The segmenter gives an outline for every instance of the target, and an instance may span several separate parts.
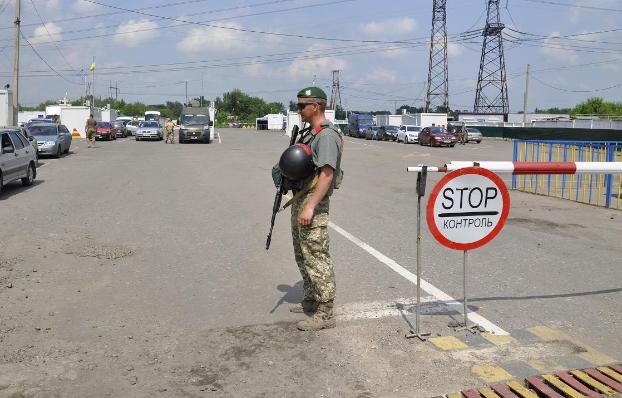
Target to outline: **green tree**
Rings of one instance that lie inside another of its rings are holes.
[[[622,103],[610,102],[605,101],[601,98],[597,97],[593,97],[577,105],[572,111],[573,115],[579,114],[594,115],[622,115]]]

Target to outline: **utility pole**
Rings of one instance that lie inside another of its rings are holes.
[[[90,69],[92,72],[92,77],[91,98],[91,105],[90,103],[91,111],[91,115],[93,112],[93,110],[95,106],[95,66],[96,68],[95,61],[95,56],[93,56],[93,60]]]
[[[527,122],[527,117],[528,97],[528,91],[530,75],[530,64],[527,64],[526,80],[525,85],[524,99],[523,112],[523,127],[525,127]]]
[[[500,20],[499,4],[501,0],[487,0],[487,18],[485,27],[482,33],[484,38],[482,48],[480,64],[474,108],[475,113],[500,113],[506,115],[509,111],[509,106],[504,55],[502,30],[506,27]]]
[[[16,9],[15,27],[14,62],[13,79],[14,77],[13,86],[13,102],[12,107],[13,123],[11,124],[17,125],[18,120],[19,100],[19,59],[20,37],[20,24],[21,22],[20,17],[21,5],[20,0],[16,0],[15,10]]]
[[[187,107],[188,103],[188,92],[187,90],[188,82],[186,79],[185,84],[185,104]]]

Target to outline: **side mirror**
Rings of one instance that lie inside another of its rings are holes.
[[[33,136],[29,136],[28,139],[29,141],[33,141],[34,139],[34,137]]]
[[[214,126],[214,122],[210,120],[209,122],[209,126],[212,127]]]

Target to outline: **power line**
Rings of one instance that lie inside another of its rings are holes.
[[[350,42],[367,43],[390,44],[409,44],[409,42],[404,40],[398,41],[367,40],[349,39],[345,39],[334,37],[315,36],[295,34],[274,32],[225,26],[199,22],[184,20],[177,18],[162,16],[110,5],[92,0],[81,0],[83,1],[109,8],[121,10],[137,14],[165,20],[169,20],[187,24],[234,31],[282,37],[286,37],[328,41]],[[357,0],[349,0],[353,2]]]
[[[33,51],[48,67],[53,72],[67,82],[71,84],[80,85],[82,85],[80,83],[76,83],[67,79],[64,75],[61,74],[52,67],[39,53],[32,45],[22,32],[20,32],[20,33],[22,37],[28,44]]]
[[[617,12],[622,12],[622,9],[616,9],[600,7],[582,5],[578,4],[565,3],[552,1],[534,0],[521,0],[523,1],[535,3],[540,4],[546,4],[558,6],[562,6],[572,8],[578,8],[596,10],[600,11]]]
[[[53,38],[45,22],[38,11],[38,10],[33,0],[29,0],[32,5],[35,12],[42,23],[42,25],[50,38],[50,39],[54,39]],[[75,70],[69,62],[57,44],[56,43],[54,44],[57,50],[69,68],[75,71]]]
[[[532,76],[532,78],[541,84],[545,86],[559,91],[577,93],[588,93],[606,91],[614,88],[621,87],[622,87],[622,83],[620,83],[607,87],[590,90],[574,90],[557,87],[549,84],[541,80],[534,76]]]
[[[202,23],[207,23],[223,21],[249,17],[286,12],[297,10],[324,6],[355,1],[358,0],[339,0],[327,2],[294,7],[278,10],[272,10],[249,14],[234,16],[212,19],[198,22]],[[157,30],[161,30],[165,28],[172,28],[187,25],[186,23],[175,23],[167,25],[150,28],[144,28],[112,32],[104,34],[87,36],[82,36],[71,38],[66,38],[62,40],[42,42],[38,44],[58,43],[72,40],[81,40],[93,38],[117,36],[141,32]],[[91,32],[93,28],[85,28],[83,29],[76,29],[62,32],[66,34],[73,33]],[[115,24],[98,27],[98,29],[108,29],[119,28],[125,24]],[[263,3],[264,4],[273,4],[285,2],[289,2],[292,0],[279,0]],[[210,13],[211,14],[217,11],[210,11],[193,13],[193,16]],[[148,19],[143,22],[154,22],[154,19]],[[222,10],[230,10],[238,8],[228,8]],[[8,40],[0,40],[1,41],[10,41]]]

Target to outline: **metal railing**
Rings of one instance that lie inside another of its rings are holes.
[[[569,175],[513,175],[512,180],[512,189],[520,191],[565,199],[573,201],[622,210],[622,174],[581,173]],[[530,162],[622,162],[622,142],[602,141],[558,141],[514,140],[513,161]]]

